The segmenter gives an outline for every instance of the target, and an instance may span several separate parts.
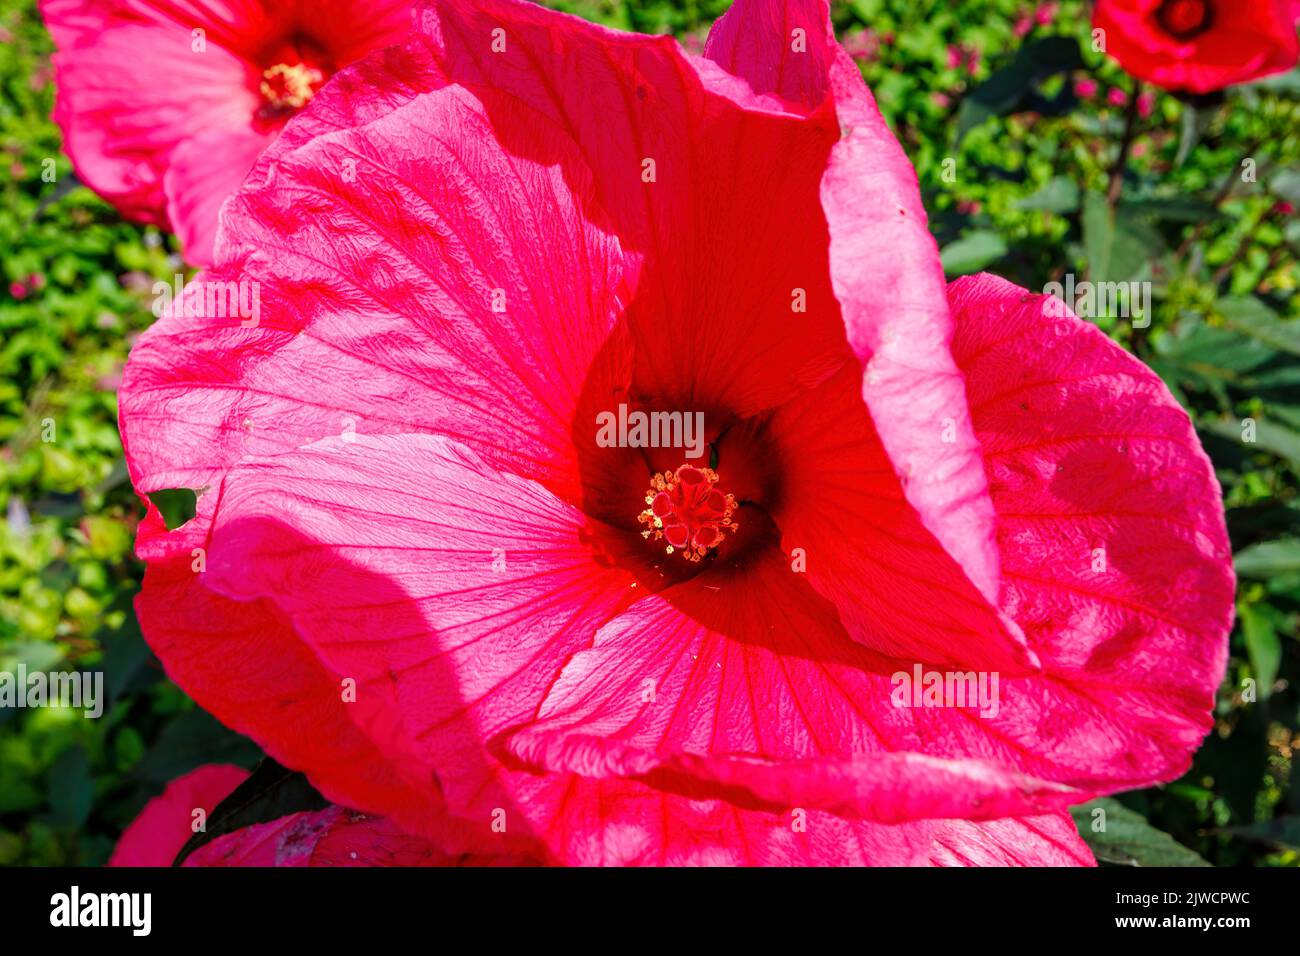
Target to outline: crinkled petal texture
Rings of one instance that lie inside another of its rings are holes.
[[[235,765],[209,764],[195,769],[169,783],[162,794],[152,799],[122,834],[109,861],[108,866],[137,866],[160,867],[170,866],[181,849],[196,831],[195,824],[204,822],[213,809],[248,777],[247,771]]]
[[[282,57],[306,51],[328,72],[380,47],[400,41],[408,26],[411,0],[327,0],[317,3],[227,2],[223,0],[42,0],[41,12],[59,50],[54,57],[57,91],[55,119],[63,132],[65,148],[80,178],[129,218],[174,229],[181,238],[187,261],[202,265],[212,260],[220,204],[233,192],[284,123],[284,115],[268,114],[259,90],[264,71]]]
[[[136,489],[198,488],[198,516],[171,532],[151,505],[137,547],[149,566],[138,609],[146,634],[170,673],[205,708],[308,776],[331,801],[380,815],[446,850],[565,863],[918,864],[1092,862],[1063,809],[1092,795],[1176,776],[1204,731],[1223,660],[1231,580],[1217,486],[1185,416],[1152,374],[1083,322],[1050,318],[1019,290],[986,278],[945,290],[910,168],[832,36],[825,4],[741,0],[717,26],[702,61],[665,39],[618,34],[514,0],[429,8],[410,42],[344,70],[286,130],[226,207],[213,281],[258,283],[258,321],[167,314],[135,347],[121,394],[123,436]],[[624,403],[704,412],[725,471],[746,460],[765,514],[743,518],[745,542],[683,576],[637,534],[647,463],[594,445],[593,413]],[[899,706],[894,690],[913,665],[1000,677],[1000,695],[985,708]],[[805,30],[806,48],[785,54],[794,29]]]
[[[527,866],[537,862],[525,856],[493,856],[482,854],[450,854],[438,842],[409,833],[381,818],[331,805],[323,810],[296,813],[217,837],[188,855],[183,865],[190,867],[358,867],[481,866]]]
[[[381,818],[332,805],[322,810],[292,814],[216,837],[186,856],[184,866],[274,866],[303,867],[363,866],[529,865],[529,857],[501,857],[448,853],[438,841],[410,834]],[[248,772],[234,765],[204,765],[170,782],[161,795],[151,800],[121,836],[108,866],[171,866],[179,852],[197,831],[196,823],[206,823],[216,806],[248,778]]]
[[[1214,695],[1225,669],[1235,583],[1218,482],[1184,411],[1153,372],[1050,297],[1034,295],[994,276],[980,276],[956,281],[949,292],[958,326],[952,350],[966,377],[971,414],[981,445],[997,517],[1002,569],[1002,609],[1019,623],[1044,666],[1041,676],[1004,679],[1000,726],[1006,744],[1035,747],[1031,770],[1056,764],[1087,790],[1126,789],[1176,777],[1187,769],[1192,751],[1210,727]]]
[[[1093,26],[1105,31],[1106,49],[1129,73],[1167,89],[1203,94],[1293,68],[1300,54],[1296,28],[1296,9],[1292,0],[1255,0],[1245,3],[1228,0],[1179,0],[1098,0],[1094,12]]]

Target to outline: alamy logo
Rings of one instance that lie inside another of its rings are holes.
[[[78,886],[73,885],[69,893],[56,893],[51,898],[50,924],[55,927],[131,927],[134,936],[148,936],[151,930],[151,893],[81,893]]]
[[[659,412],[629,411],[627,404],[620,404],[617,411],[602,411],[596,415],[596,442],[599,447],[654,448],[684,448],[686,458],[699,458],[704,454],[704,412]]]
[[[1133,328],[1143,329],[1151,325],[1151,282],[1076,282],[1073,274],[1067,274],[1063,282],[1049,282],[1042,291],[1049,297],[1043,304],[1043,314],[1050,318],[1060,318],[1068,315],[1067,308],[1080,318],[1091,319],[1105,317],[1132,319]]]
[[[66,707],[85,710],[83,716],[88,719],[98,719],[103,713],[103,671],[45,672],[27,672],[25,665],[19,664],[15,672],[6,671],[0,672],[0,708]]]
[[[999,672],[953,672],[925,671],[919,663],[914,665],[912,672],[898,671],[891,676],[892,685],[891,700],[893,706],[900,708],[928,708],[949,707],[978,709],[979,716],[983,718],[996,717],[999,711]]]
[[[185,281],[183,275],[175,274],[171,285],[164,281],[155,282],[151,290],[155,298],[152,307],[153,314],[158,318],[170,310],[173,314],[203,318],[238,318],[244,328],[256,328],[260,320],[260,283],[247,280],[220,282],[200,280]]]

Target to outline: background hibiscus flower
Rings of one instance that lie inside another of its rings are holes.
[[[1133,75],[1167,89],[1202,94],[1293,68],[1300,53],[1293,0],[1099,0],[1092,19],[1095,28],[1105,31],[1106,51]]]
[[[337,70],[373,50],[400,41],[409,23],[411,0],[337,0],[231,3],[215,0],[43,0],[41,11],[60,51],[54,58],[58,96],[55,117],[80,178],[130,218],[170,228],[180,236],[187,261],[197,265],[211,262],[218,210],[290,116],[302,108]]]
[[[453,856],[441,850],[436,842],[413,836],[372,815],[330,806],[322,809],[292,813],[221,834],[188,853],[182,861],[185,866],[338,867],[359,866],[529,865],[527,858]],[[108,865],[162,867],[172,866],[185,846],[195,834],[205,832],[210,821],[216,823],[212,812],[250,776],[238,766],[213,764],[200,766],[168,784],[162,794],[152,799],[124,832]]]
[[[169,866],[183,846],[196,832],[196,825],[206,826],[206,820],[219,803],[247,778],[248,772],[234,765],[209,764],[199,767],[170,782],[161,794],[151,800],[121,836],[109,862],[109,866]],[[201,810],[201,819],[195,815]]]

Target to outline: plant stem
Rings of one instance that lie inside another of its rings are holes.
[[[1124,130],[1118,157],[1111,171],[1107,196],[1108,205],[1114,210],[1119,200],[1123,184],[1123,177],[1136,133],[1139,99],[1142,92],[1142,81],[1136,80],[1126,109]]]

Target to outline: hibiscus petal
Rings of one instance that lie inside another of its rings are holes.
[[[735,76],[744,78],[757,93],[774,93],[811,111],[823,105],[829,89],[828,69],[835,59],[836,42],[829,22],[829,4],[823,0],[737,0],[711,27],[703,53]]]
[[[235,601],[205,587],[207,557],[212,547],[209,532],[217,491],[200,496],[198,516],[181,528],[168,533],[160,513],[151,505],[141,528],[136,550],[148,563],[144,585],[135,605],[144,635],[171,678],[203,708],[233,730],[257,740],[278,763],[298,769],[311,768],[315,787],[334,801],[362,807],[382,807],[392,815],[410,818],[427,815],[430,804],[428,779],[405,779],[401,763],[393,764],[353,721],[371,701],[361,698],[358,705],[343,703],[339,678],[296,638],[289,620],[269,601]]]
[[[793,568],[805,574],[814,588],[835,605],[846,630],[852,638],[911,667],[912,662],[1013,673],[1036,669],[1037,662],[1018,626],[984,597],[924,524],[906,496],[883,447],[880,435],[861,400],[859,370],[852,365],[822,385],[788,402],[775,412],[767,428],[777,455],[785,464],[779,496],[772,511]]]
[[[734,581],[713,573],[645,600],[600,632],[594,649],[574,656],[534,723],[510,739],[511,750],[534,764],[592,775],[637,775],[663,783],[664,775],[740,785],[769,801],[802,799],[875,818],[946,812],[926,802],[925,761],[862,759],[861,755],[895,750],[972,763],[971,778],[1003,787],[1006,795],[974,789],[965,795],[997,808],[990,815],[1036,811],[1014,800],[1062,801],[1061,784],[1069,801],[1172,779],[1182,772],[1208,726],[1214,693],[1223,673],[1234,583],[1218,488],[1185,414],[1153,373],[1084,322],[1045,313],[1044,301],[991,276],[955,283],[952,302],[960,324],[953,348],[967,375],[975,421],[989,464],[1006,576],[1003,611],[1018,622],[1043,665],[1043,674],[999,674],[1000,706],[981,720],[959,707],[910,710],[906,721],[889,705],[888,665],[869,652],[838,647],[835,625],[780,563],[769,560],[745,586],[745,603],[726,600]],[[951,815],[980,816],[981,807],[953,802]],[[893,786],[898,805],[884,802]]]
[[[1043,811],[1087,799],[1076,792],[976,758],[944,760],[925,756],[929,727],[891,699],[897,665],[849,642],[831,607],[785,566],[783,557],[772,553],[755,566],[732,572],[714,571],[639,602],[598,633],[593,649],[576,654],[554,685],[535,721],[509,738],[510,751],[533,765],[595,777],[635,776],[665,788],[681,786],[718,794],[741,788],[767,805],[812,807],[887,822],[947,817],[992,817]]]
[[[106,27],[124,24],[142,24],[174,30],[181,28],[189,36],[191,29],[202,29],[205,41],[211,41],[229,51],[250,57],[258,51],[258,37],[263,44],[271,26],[265,3],[260,0],[43,0],[42,11],[59,47],[91,45]]]
[[[206,816],[248,777],[248,772],[237,766],[225,764],[209,764],[197,768],[168,783],[162,794],[152,799],[122,834],[109,861],[108,866],[170,866],[177,854],[194,833],[194,810],[201,810]]]
[[[732,800],[711,798],[707,793],[668,793],[632,780],[588,779],[572,774],[549,774],[543,777],[514,773],[505,777],[534,830],[546,840],[554,862],[567,865],[706,866],[877,866],[928,865],[933,839],[942,824],[934,820],[895,825],[851,820],[801,805],[777,811]]]
[[[624,250],[642,260],[641,274],[626,317],[638,352],[633,390],[653,401],[679,400],[683,407],[743,415],[773,405],[831,372],[847,355],[826,259],[826,224],[816,196],[828,149],[838,133],[828,110],[815,117],[780,115],[786,104],[758,99],[705,61],[692,61],[672,39],[615,32],[513,0],[486,0],[482,3],[435,2],[422,14],[433,52],[448,76],[474,90],[496,90],[557,118],[596,174],[597,198]],[[487,52],[495,30],[503,37],[504,50]],[[795,312],[793,302],[801,292],[807,312]],[[498,123],[499,134],[509,137],[509,126]]]
[[[137,489],[208,485],[238,456],[279,451],[343,432],[438,431],[469,443],[492,460],[537,477],[576,501],[581,495],[573,429],[582,428],[582,447],[593,447],[594,415],[576,415],[585,389],[605,402],[627,376],[626,351],[610,340],[621,270],[616,242],[578,214],[579,192],[591,190],[590,177],[552,123],[516,107],[514,142],[529,141],[542,160],[521,158],[496,140],[479,104],[462,90],[449,87],[424,95],[360,128],[317,138],[282,156],[276,143],[244,191],[225,207],[229,253],[242,255],[241,268],[216,269],[200,277],[204,283],[241,283],[247,299],[257,294],[256,316],[166,314],[137,343],[121,391],[123,436]]]
[[[685,409],[734,414],[769,405],[823,378],[848,356],[825,261],[825,224],[816,201],[817,181],[832,133],[825,124],[774,112],[713,66],[696,68],[669,39],[623,37],[611,48],[607,31],[528,5],[511,4],[498,11],[510,38],[502,55],[468,48],[457,31],[491,42],[487,14],[457,10],[426,14],[426,37],[339,75],[271,148],[226,212],[230,246],[209,280],[258,282],[262,325],[246,330],[225,319],[164,318],[140,342],[123,388],[123,420],[136,480],[203,485],[242,453],[265,454],[338,433],[346,417],[361,431],[429,430],[452,435],[501,465],[532,473],[571,501],[586,495],[574,444],[591,449],[594,410],[609,410],[633,393]],[[181,477],[172,449],[179,445],[212,449]],[[656,143],[659,181],[641,183],[640,166],[647,141]],[[806,293],[809,312],[790,322],[794,289]],[[329,385],[345,377],[354,387],[328,400]],[[449,69],[466,88],[446,86]],[[705,89],[700,69],[722,90]],[[639,379],[630,380],[634,344]],[[152,414],[165,405],[174,421]]]
[[[931,864],[937,866],[1029,866],[1033,867],[1096,866],[1095,858],[1080,836],[1069,814],[1060,813],[1036,817],[978,822],[963,820],[947,821],[936,835],[930,854]]]
[[[627,785],[585,783],[568,786],[568,845],[574,849],[573,863],[589,865],[840,865],[1031,866],[1096,865],[1066,815],[978,822],[959,820],[891,827],[850,823],[822,813],[768,814],[735,807],[720,801],[690,801]],[[188,856],[185,867],[275,866],[280,867],[389,866],[529,866],[543,861],[522,854],[452,853],[433,840],[406,833],[380,817],[331,806],[321,811],[294,814],[218,837]]]
[[[1202,94],[1295,67],[1300,50],[1295,28],[1296,17],[1287,0],[1261,0],[1255,3],[1217,5],[1207,13],[1206,29],[1191,36],[1176,36],[1160,23],[1153,3],[1128,0],[1104,0],[1095,5],[1093,27],[1102,31],[1107,41],[1106,51],[1132,75],[1166,88]]]
[[[446,846],[485,852],[539,852],[552,862],[903,863],[923,858],[932,831],[841,820],[807,807],[808,830],[794,830],[789,812],[735,807],[706,793],[666,794],[634,781],[587,781],[569,774],[536,775],[503,768],[480,743],[531,718],[562,663],[636,594],[631,578],[594,562],[598,531],[533,483],[494,472],[442,439],[358,436],[353,442],[336,440],[270,459],[245,461],[200,502],[200,516],[176,532],[146,531],[151,576],[174,571],[172,588],[151,580],[139,607],[145,632],[181,686],[282,762],[301,769],[329,798],[382,813],[417,834],[445,825],[443,803],[460,819]],[[188,566],[196,539],[205,544],[206,570],[194,575]],[[356,681],[356,701],[342,702],[345,677]],[[507,842],[491,828],[498,811],[508,824]],[[177,553],[170,565],[158,555],[169,545]]]
[[[173,151],[163,181],[168,203],[168,218],[175,226],[187,262],[196,264],[212,262],[218,223],[218,213],[226,199],[233,194],[272,138],[270,134],[249,126],[237,131],[213,131],[186,139]]]
[[[993,276],[979,276],[954,282],[950,295],[958,323],[953,352],[966,375],[973,420],[982,446],[998,520],[1004,583],[1002,609],[1017,620],[1044,666],[1044,679],[1010,677],[1004,684],[999,727],[1024,754],[1018,765],[1027,772],[1111,790],[1135,788],[1176,777],[1187,769],[1192,753],[1210,726],[1215,693],[1224,673],[1233,608],[1234,579],[1218,484],[1186,414],[1154,373],[1091,326],[1069,314],[1058,300],[1029,293]]]
[[[953,324],[947,306],[944,276],[922,204],[915,172],[881,116],[852,59],[833,41],[827,4],[821,0],[738,0],[712,30],[706,52],[762,92],[774,91],[804,100],[828,88],[842,132],[820,185],[820,201],[829,226],[831,278],[850,344],[865,370],[861,393],[876,423],[880,438],[922,522],[955,558],[987,601],[997,600],[998,574],[992,509],[965,401],[962,379],[948,348]],[[806,53],[788,55],[794,23],[807,32]]]
[[[438,842],[404,832],[385,819],[335,806],[318,811],[297,813],[220,836],[198,849],[184,860],[187,867],[219,867],[246,866],[268,867],[444,866],[525,865],[531,862],[527,857],[451,853]]]
[[[555,861],[575,865],[878,866],[1093,866],[1093,856],[1077,835],[1068,813],[981,821],[933,820],[901,824],[870,823],[799,806],[776,812],[739,805],[735,802],[665,793],[630,780],[589,780],[573,775],[547,775],[522,797],[520,805],[534,816],[535,826],[551,840]]]
[[[428,808],[445,799],[455,813],[470,805],[495,772],[483,753],[482,740],[531,717],[561,664],[637,593],[600,528],[533,482],[496,472],[457,445],[427,436],[358,437],[326,441],[294,453],[241,463],[207,499],[220,497],[204,539],[207,566],[183,601],[148,585],[141,607],[142,626],[179,683],[286,764],[303,770],[334,801],[380,811],[413,830],[427,825]],[[247,608],[237,635],[222,638],[220,648],[196,634],[194,614],[222,598]],[[185,561],[196,530],[174,544]]]
[[[129,11],[90,6],[83,1],[47,0],[41,10],[60,50],[54,57],[57,93],[54,117],[64,134],[64,146],[82,180],[132,218],[167,225],[163,178],[172,149],[190,135],[206,130],[236,133],[245,129],[257,105],[256,84],[243,60],[215,43],[200,53],[193,51],[190,29],[170,21],[157,23],[141,19]]]

